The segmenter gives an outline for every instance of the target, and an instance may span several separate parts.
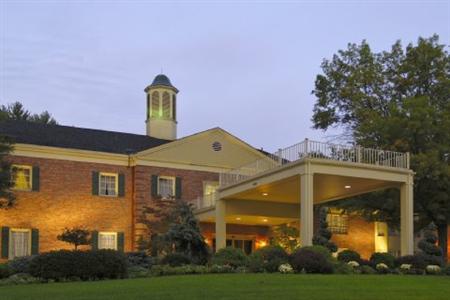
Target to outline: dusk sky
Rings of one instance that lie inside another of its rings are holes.
[[[306,137],[326,141],[331,133],[312,129],[311,117],[315,98],[311,93],[316,75],[321,72],[320,65],[324,58],[328,58],[351,42],[359,43],[365,38],[374,51],[388,50],[398,38],[405,44],[417,41],[419,36],[429,37],[435,33],[440,34],[440,42],[450,46],[450,1],[182,1],[178,2],[126,1],[0,1],[0,100],[1,104],[20,100],[32,112],[47,110],[63,125],[145,134],[145,88],[162,69],[180,91],[178,98],[178,133],[180,137],[218,126],[232,133],[256,147],[272,151],[298,142]]]

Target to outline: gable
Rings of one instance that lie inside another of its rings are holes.
[[[136,154],[137,164],[148,162],[161,162],[188,165],[211,167],[223,169],[232,169],[246,164],[262,158],[267,158],[264,154],[227,132],[219,128],[215,128],[195,134],[161,146],[140,152]]]

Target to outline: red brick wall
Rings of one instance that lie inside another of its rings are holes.
[[[73,247],[68,244],[57,240],[57,236],[66,227],[82,226],[90,230],[124,232],[125,236],[125,250],[131,250],[131,205],[132,193],[131,168],[110,165],[59,160],[22,157],[15,156],[11,158],[12,163],[28,165],[39,166],[40,170],[40,192],[16,191],[17,202],[14,208],[7,210],[0,210],[0,226],[4,226],[20,228],[39,228],[40,242],[40,252]],[[125,197],[105,197],[92,195],[92,171],[120,173],[125,174]]]
[[[193,201],[203,194],[203,185],[204,181],[218,181],[219,177],[218,173],[168,168],[141,166],[136,166],[135,171],[135,193],[134,212],[133,219],[136,225],[134,230],[135,234],[135,247],[136,243],[141,237],[145,239],[147,236],[147,228],[141,224],[139,224],[139,220],[142,216],[143,209],[147,206],[151,206],[161,199],[152,197],[151,188],[151,175],[180,177],[182,186],[181,191],[181,199],[188,201]]]

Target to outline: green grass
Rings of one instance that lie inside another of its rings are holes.
[[[61,299],[69,300],[76,299],[106,299],[111,300],[118,299],[122,300],[133,299],[236,299],[275,299],[279,300],[290,299],[330,299],[337,300],[341,299],[350,300],[354,299],[363,300],[379,299],[386,300],[391,299],[400,300],[431,299],[436,300],[443,299],[450,300],[450,277],[434,276],[352,275],[292,275],[270,274],[213,274],[207,275],[174,276],[138,279],[107,281],[40,284],[0,287],[0,300],[25,299],[41,300],[46,299],[56,300]]]

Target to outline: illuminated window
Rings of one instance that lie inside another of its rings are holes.
[[[163,118],[167,118],[168,120],[171,116],[170,115],[170,96],[168,92],[164,92],[163,94],[162,101],[162,114]]]
[[[210,181],[208,182],[204,182],[203,197],[204,204],[207,206],[210,206],[214,204],[215,196],[215,194],[219,186],[219,182],[214,182]]]
[[[226,247],[232,247],[237,249],[241,249],[244,253],[248,255],[252,253],[253,249],[254,241],[253,239],[247,239],[233,238],[231,239],[226,239]],[[214,238],[213,240],[213,250],[215,251],[216,244],[216,240]]]
[[[115,232],[99,232],[98,237],[98,249],[110,249],[117,250],[117,233]]]
[[[30,166],[18,165],[13,165],[12,167],[11,174],[11,178],[14,185],[13,189],[22,190],[31,190],[32,188],[32,167]]]
[[[160,195],[163,199],[167,199],[171,198],[175,196],[175,178],[173,177],[160,176],[159,178],[158,176],[158,195]]]
[[[328,228],[332,233],[341,234],[347,234],[348,232],[348,215],[342,213],[336,212],[331,212],[327,214],[327,218]]]
[[[99,178],[99,195],[106,196],[117,196],[118,192],[118,176],[117,174],[105,173],[100,173]]]
[[[151,109],[151,117],[160,117],[160,101],[159,92],[155,91],[151,94],[151,104],[152,102]]]
[[[9,253],[9,259],[12,259],[16,257],[29,256],[31,253],[31,230],[27,229],[12,229],[10,230]]]

